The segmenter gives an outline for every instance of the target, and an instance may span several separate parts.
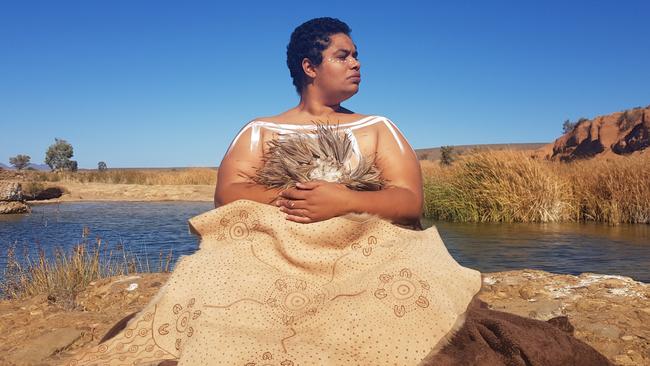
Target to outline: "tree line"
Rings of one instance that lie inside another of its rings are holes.
[[[55,138],[55,142],[47,148],[44,162],[50,167],[51,171],[69,171],[76,172],[78,169],[78,164],[76,160],[72,160],[74,153],[73,146],[67,141],[63,139]],[[22,170],[29,167],[31,158],[29,155],[20,154],[9,158],[9,163],[18,170]],[[102,171],[107,169],[107,164],[101,160],[98,164],[98,170]]]

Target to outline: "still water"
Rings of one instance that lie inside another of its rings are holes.
[[[543,224],[481,224],[437,222],[425,222],[425,226],[436,225],[451,255],[461,264],[485,272],[527,268],[538,269],[559,273],[578,274],[584,272],[624,275],[645,282],[650,282],[650,225],[629,225],[611,226],[593,223]],[[51,257],[53,248],[70,248],[84,240],[91,245],[101,238],[103,248],[136,255],[141,261],[140,265],[146,269],[146,263],[150,263],[150,270],[157,269],[161,252],[166,257],[170,252],[174,262],[181,255],[194,253],[198,246],[198,239],[188,232],[187,219],[213,208],[210,202],[84,202],[32,206],[34,211],[28,215],[0,215],[0,278],[3,274],[7,259],[7,248],[15,246],[19,257],[27,250],[34,256],[40,247]],[[83,236],[85,226],[87,235]]]

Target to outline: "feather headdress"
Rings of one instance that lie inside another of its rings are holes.
[[[378,190],[382,188],[384,183],[379,170],[374,163],[374,159],[368,159],[360,155],[357,167],[350,168],[348,163],[354,153],[351,137],[337,126],[326,125],[316,122],[315,136],[311,136],[306,132],[297,132],[280,136],[267,142],[269,150],[264,154],[262,167],[258,169],[255,176],[251,177],[254,182],[272,188],[287,188],[295,186],[295,183],[316,180],[340,183],[354,190]]]

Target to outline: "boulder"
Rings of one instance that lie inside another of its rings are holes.
[[[21,184],[16,182],[0,181],[0,214],[19,214],[28,213],[31,211],[29,206],[24,201]]]
[[[26,200],[30,201],[35,200],[35,201],[42,200],[48,200],[52,199],[59,198],[64,194],[64,189],[59,187],[50,187],[44,188],[41,186],[32,191],[24,192],[24,196]]]
[[[22,214],[32,212],[29,206],[23,202],[15,201],[0,201],[0,214]]]
[[[14,182],[0,181],[0,201],[23,201],[22,187],[20,183]]]

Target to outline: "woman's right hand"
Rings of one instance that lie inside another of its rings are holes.
[[[275,205],[279,206],[281,211],[287,214],[286,219],[292,221],[302,223],[308,223],[321,221],[347,214],[352,191],[343,184],[321,181],[312,181],[304,183],[297,183],[295,188],[286,189],[280,193]]]

